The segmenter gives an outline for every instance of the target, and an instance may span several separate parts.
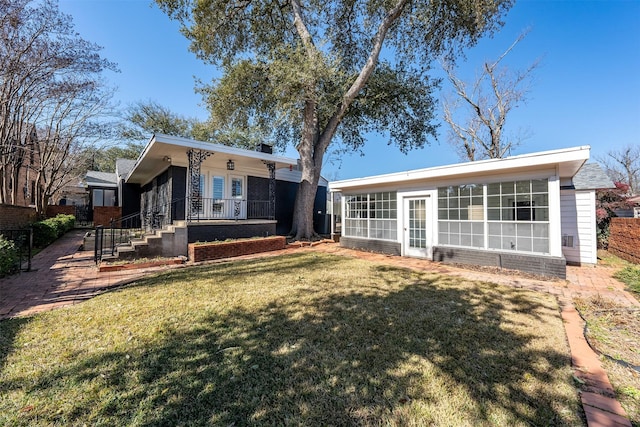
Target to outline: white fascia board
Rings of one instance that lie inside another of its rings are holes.
[[[93,181],[86,181],[87,187],[99,187],[110,188],[114,188],[118,187],[118,183],[108,183]]]
[[[351,188],[434,179],[445,177],[485,174],[494,174],[509,170],[556,165],[572,162],[577,162],[581,165],[589,159],[590,146],[580,146],[576,147],[521,155],[500,159],[492,159],[434,167],[353,179],[330,182],[329,187],[331,191],[343,191]]]
[[[152,135],[152,136],[143,150],[139,156],[136,160],[134,165],[129,172],[123,181],[127,182],[133,173],[147,154],[151,148],[155,140],[156,135]]]
[[[258,159],[267,162],[272,162],[296,166],[299,160],[292,158],[233,147],[213,143],[194,140],[186,138],[178,137],[162,134],[154,134],[151,138],[127,175],[125,182],[127,182],[144,158],[147,156],[154,144],[159,143],[169,144],[186,148],[197,149],[205,151],[212,151],[233,156]]]
[[[225,154],[234,156],[252,158],[267,161],[282,163],[290,165],[297,165],[297,159],[250,150],[213,143],[194,140],[161,134],[156,134],[154,137],[156,141],[184,147]]]

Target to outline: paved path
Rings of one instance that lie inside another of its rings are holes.
[[[128,283],[151,273],[161,271],[170,267],[160,267],[114,272],[99,272],[95,264],[93,250],[86,251],[80,250],[85,230],[72,230],[33,257],[32,262],[32,271],[18,274],[0,279],[0,319],[32,315],[36,313],[79,303],[115,287]]]
[[[583,322],[572,303],[572,298],[599,295],[629,306],[640,307],[640,303],[624,289],[624,285],[611,277],[615,270],[602,267],[567,267],[567,280],[538,280],[521,276],[463,269],[426,260],[385,255],[345,249],[334,243],[326,243],[317,245],[300,247],[291,245],[286,250],[240,257],[245,259],[279,255],[296,251],[317,251],[358,258],[424,271],[457,276],[465,279],[491,282],[551,294],[557,296],[561,309],[576,375],[586,382],[587,391],[580,394],[589,427],[604,426],[631,426],[623,410],[615,399],[611,384],[596,355],[585,340],[583,332]],[[80,303],[110,289],[133,281],[150,274],[182,266],[169,266],[114,272],[99,272],[93,260],[93,251],[80,251],[84,230],[73,230],[36,255],[32,261],[32,271],[0,279],[0,319],[31,315],[40,312]]]

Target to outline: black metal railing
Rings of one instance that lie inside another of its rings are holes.
[[[250,201],[238,199],[188,198],[186,199],[176,199],[164,205],[149,206],[145,210],[111,220],[108,227],[98,226],[95,230],[95,245],[94,258],[97,263],[106,256],[115,256],[118,246],[131,244],[132,239],[142,239],[145,234],[149,234],[166,227],[172,223],[172,218],[185,218],[181,215],[186,212],[186,218],[187,222],[224,219],[275,219],[274,206],[268,201]]]
[[[31,263],[33,252],[33,230],[30,226],[29,228],[19,229],[10,229],[0,230],[0,235],[4,236],[5,239],[13,242],[17,251],[17,257],[15,265],[15,272],[24,271],[31,271]]]
[[[218,199],[210,198],[192,197],[187,199],[187,221],[194,221],[228,219],[232,219],[236,220],[243,219],[274,219],[275,217],[271,203],[269,201],[236,199]]]
[[[131,244],[131,240],[144,238],[145,234],[149,234],[164,228],[171,223],[171,213],[176,212],[178,207],[184,202],[184,199],[176,199],[169,203],[162,205],[150,206],[145,210],[115,219],[111,219],[108,228],[100,226],[96,227],[95,232],[95,243],[94,258],[97,263],[106,256],[115,256],[118,246],[127,245]]]

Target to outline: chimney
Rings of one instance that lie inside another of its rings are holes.
[[[258,151],[263,153],[272,154],[272,146],[267,144],[261,143],[258,146]]]

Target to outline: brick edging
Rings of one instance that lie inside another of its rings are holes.
[[[588,427],[610,425],[631,427],[631,423],[627,417],[626,413],[620,404],[615,398],[615,393],[606,372],[603,368],[597,355],[589,345],[584,335],[584,322],[575,308],[572,301],[567,298],[558,298],[561,309],[561,314],[571,354],[571,358],[575,377],[584,383],[586,390],[580,391],[580,397],[587,421]]]

